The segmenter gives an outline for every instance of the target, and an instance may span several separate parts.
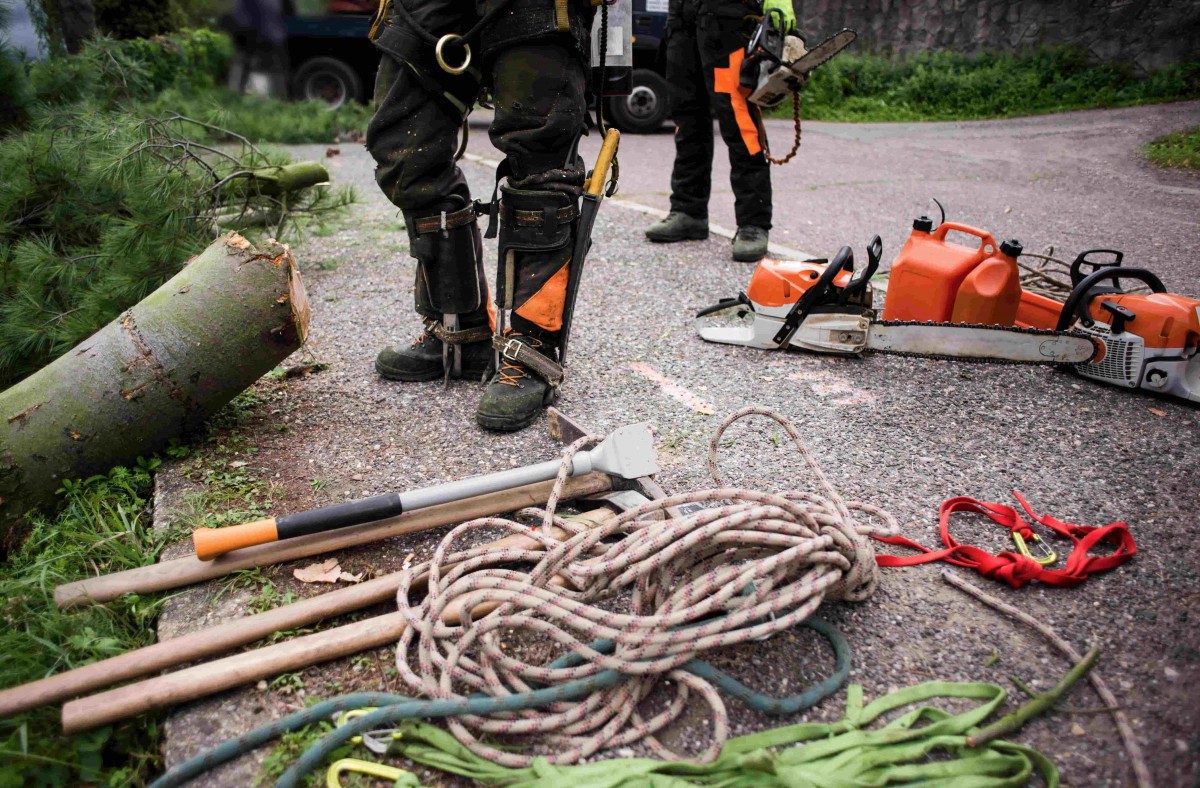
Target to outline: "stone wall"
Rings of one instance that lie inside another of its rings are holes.
[[[1074,45],[1083,48],[1099,61],[1131,61],[1146,71],[1200,55],[1200,3],[1195,0],[1050,0],[1039,2],[1032,0],[795,0],[801,29],[817,40],[843,27],[853,28],[861,34],[856,50],[883,53],[909,53],[926,50],[952,50],[970,54],[986,51],[1021,51],[1042,46]]]

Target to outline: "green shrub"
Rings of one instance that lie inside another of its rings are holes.
[[[1156,139],[1147,146],[1146,153],[1151,162],[1163,167],[1200,170],[1200,126],[1189,130],[1163,136]]]
[[[149,38],[175,32],[182,28],[185,22],[185,13],[177,0],[139,0],[132,2],[125,0],[93,0],[97,28],[100,32],[119,39]]]
[[[1077,50],[1061,48],[1022,54],[987,54],[971,57],[950,52],[921,53],[895,61],[873,55],[842,55],[817,69],[803,93],[803,116],[808,119],[846,121],[899,121],[954,120],[1017,116],[1083,108],[1120,106],[1200,97],[1200,61],[1176,64],[1139,79],[1131,67],[1121,64],[1092,64]],[[777,117],[790,117],[790,105],[786,104],[771,113]]]

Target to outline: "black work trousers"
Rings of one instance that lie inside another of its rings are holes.
[[[671,178],[671,210],[707,219],[712,180],[712,162],[714,151],[713,114],[728,150],[737,225],[770,229],[772,217],[772,192],[770,174],[763,144],[765,137],[759,108],[745,99],[749,92],[739,88],[739,73],[746,43],[757,21],[752,17],[719,16],[708,12],[698,0],[672,2],[666,51],[667,80],[671,88],[670,108],[676,127],[676,155]]]
[[[579,32],[589,29],[593,12],[587,0],[571,0],[571,31],[555,32],[553,0],[516,0],[507,5],[505,18],[485,30],[482,42],[473,43],[473,63],[465,73],[452,76],[436,64],[433,46],[413,32],[413,21],[435,36],[465,33],[481,19],[476,3],[462,0],[398,0],[409,13],[394,12],[375,43],[382,56],[375,87],[375,113],[368,126],[366,144],[377,163],[376,179],[384,194],[400,209],[418,214],[457,209],[471,202],[468,185],[455,159],[460,130],[482,84],[489,84],[496,112],[489,133],[492,144],[505,154],[509,187],[540,192],[564,192],[574,198],[581,192],[586,169],[574,149],[585,128],[587,80]],[[564,286],[571,247],[568,239],[552,244],[531,244],[527,252],[517,256],[512,301],[513,327],[546,337],[561,326]],[[461,50],[451,47],[445,57],[453,66],[463,61]],[[501,244],[513,228],[501,224]],[[550,30],[537,29],[544,19],[550,21]],[[476,288],[476,281],[463,281],[463,288]]]

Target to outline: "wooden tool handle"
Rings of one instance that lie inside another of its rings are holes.
[[[237,525],[215,528],[200,528],[193,531],[193,540],[196,556],[202,560],[211,560],[225,553],[238,549],[277,541],[279,536],[275,517]]]
[[[609,170],[616,155],[619,143],[620,133],[617,129],[610,128],[606,134],[594,168],[585,188],[588,193],[594,195],[601,195],[607,180]]]

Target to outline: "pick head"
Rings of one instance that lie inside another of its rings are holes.
[[[657,473],[660,469],[657,464],[657,456],[653,441],[653,434],[649,423],[640,423],[619,428],[611,433],[595,448],[590,451],[593,469],[614,476],[625,479],[632,479]]]

